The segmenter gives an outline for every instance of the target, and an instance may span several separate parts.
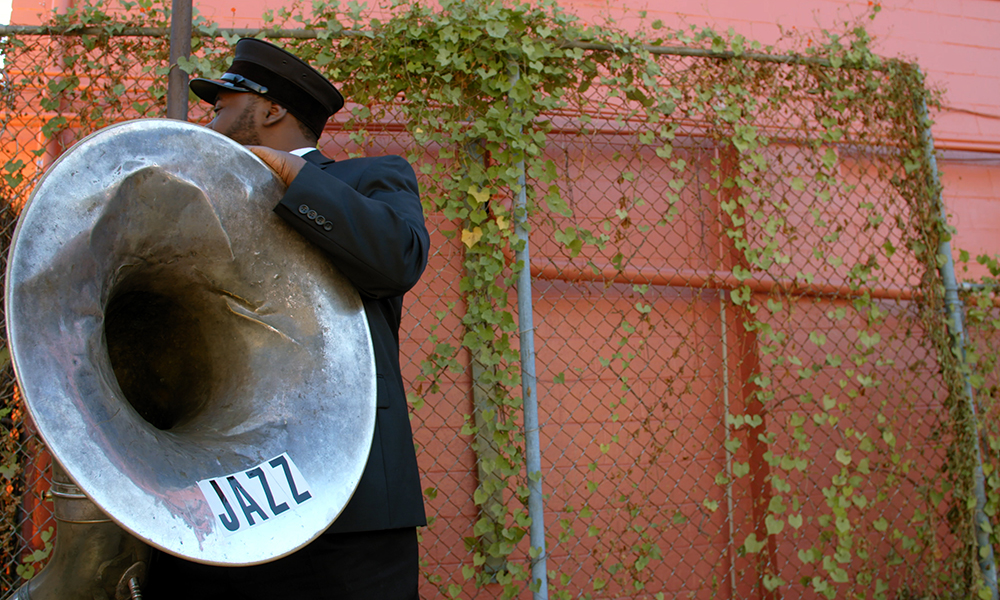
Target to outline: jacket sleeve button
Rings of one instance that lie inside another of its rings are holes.
[[[333,228],[333,226],[331,222],[327,222],[323,225],[323,229],[327,231],[331,231]]]
[[[307,216],[308,219],[313,220],[316,218],[318,213],[314,210],[309,210]]]
[[[301,214],[305,214],[309,211],[309,207],[305,204],[303,204],[298,207],[298,210]]]
[[[315,219],[316,224],[318,225],[322,225],[326,222],[326,218],[322,215],[318,215]]]

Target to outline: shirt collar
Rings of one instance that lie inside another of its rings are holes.
[[[315,147],[305,147],[303,148],[299,148],[291,151],[290,153],[297,156],[302,157],[310,152],[317,150]]]

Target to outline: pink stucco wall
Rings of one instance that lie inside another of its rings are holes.
[[[937,113],[934,131],[944,173],[945,198],[958,232],[955,248],[1000,254],[1000,107],[1000,0],[888,0],[869,28],[878,38],[876,48],[882,55],[911,57],[925,69],[932,84],[945,90],[944,109]],[[844,22],[861,16],[870,9],[868,1],[828,0],[773,0],[765,3],[742,0],[617,0],[613,1],[563,0],[564,8],[595,24],[609,17],[629,29],[644,25],[639,12],[646,11],[646,24],[658,19],[675,28],[687,24],[733,31],[766,44],[777,42],[785,30],[807,36],[821,29],[841,29]],[[422,414],[422,425],[415,434],[422,449],[424,484],[440,491],[431,509],[440,518],[471,524],[477,512],[468,500],[475,482],[470,475],[474,464],[465,439],[457,434],[462,425],[460,412]],[[567,427],[547,431],[544,452],[559,459],[552,462],[553,471],[564,471],[563,484],[551,490],[550,511],[571,503],[582,482],[572,480],[574,472],[563,450],[595,422],[608,419],[586,402],[589,397],[601,397],[614,382],[581,379],[573,390],[582,397],[578,404],[543,405],[543,412]],[[602,317],[615,311],[616,295],[596,302],[592,297],[575,297],[551,282],[540,283],[539,314],[571,315],[564,323],[550,318],[539,325],[538,339],[566,340],[566,347],[586,348],[584,338],[578,338],[581,321],[595,330],[597,340],[613,339],[616,324]],[[656,421],[684,429],[694,440],[715,440],[713,448],[718,450],[718,430],[703,429],[705,425],[721,423],[721,415],[711,415],[699,402],[704,387],[721,387],[711,374],[721,372],[719,364],[701,364],[692,392],[677,393],[681,405],[695,408],[675,424],[659,414]],[[691,326],[691,337],[708,346],[719,346],[721,337],[710,333],[705,323],[721,321],[714,295],[705,302],[699,297],[688,305],[669,295],[660,300],[667,306],[665,321]],[[199,12],[224,26],[249,27],[259,25],[261,12],[286,4],[278,0],[196,0]],[[457,242],[437,235],[430,270],[442,281],[455,281],[459,276],[455,261],[461,250]],[[434,535],[442,535],[428,560],[448,565],[456,573],[461,559],[452,549],[463,547],[456,529],[437,529]],[[15,0],[12,23],[37,23],[37,14],[70,0]],[[554,372],[572,370],[549,345],[539,343],[539,361],[546,366],[540,376],[551,381]],[[421,356],[431,331],[412,331],[402,350],[405,357]],[[689,244],[678,227],[659,246],[677,248]],[[721,563],[709,548],[698,547],[690,552],[709,553],[699,566]],[[662,380],[648,381],[650,396],[665,396]],[[407,362],[403,369],[408,380],[415,380],[420,371],[416,362]],[[710,482],[685,482],[676,489],[710,489]],[[733,315],[728,315],[730,337],[742,327]],[[593,168],[610,160],[590,155],[586,167]],[[705,463],[709,475],[714,454],[692,457]],[[665,341],[653,347],[684,347],[684,341]],[[663,473],[662,478],[683,481],[684,473]],[[460,392],[470,386],[464,375],[455,383]],[[691,500],[682,495],[669,501],[683,507]],[[643,433],[630,421],[622,424],[624,431]],[[688,576],[706,579],[713,574],[693,570]],[[437,300],[461,302],[459,295]],[[704,322],[691,319],[691,313],[702,314]],[[549,514],[550,524],[563,515]],[[564,557],[559,549],[554,555],[555,562]],[[777,548],[773,552],[781,556],[787,549]],[[707,265],[693,264],[684,267],[701,268]]]

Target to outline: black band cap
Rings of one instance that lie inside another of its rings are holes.
[[[236,43],[233,64],[226,72],[239,75],[268,90],[262,96],[276,102],[284,107],[319,138],[327,120],[344,106],[344,99],[336,87],[321,74],[305,62],[285,50],[265,41],[252,38],[243,38]],[[219,90],[242,92],[253,91],[234,82],[197,78],[190,82],[190,89],[202,100],[214,104]]]

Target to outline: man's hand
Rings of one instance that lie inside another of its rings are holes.
[[[274,171],[279,178],[288,186],[295,178],[306,163],[305,159],[287,152],[276,150],[262,146],[248,145],[247,148],[257,156]]]

